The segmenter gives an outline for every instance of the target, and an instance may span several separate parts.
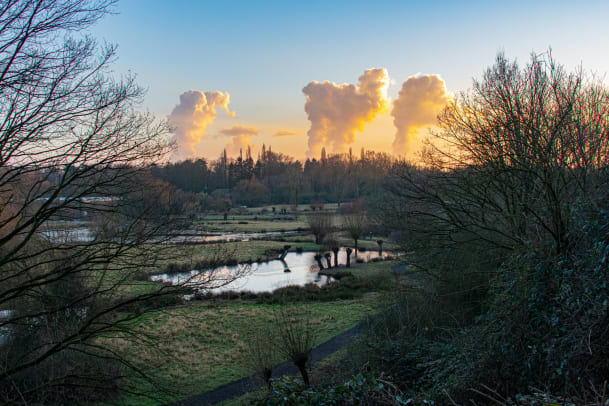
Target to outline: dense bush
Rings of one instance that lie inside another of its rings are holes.
[[[568,254],[549,258],[538,251],[526,252],[516,256],[504,264],[494,287],[495,301],[483,320],[488,326],[485,331],[489,344],[487,357],[483,365],[484,369],[490,373],[489,379],[504,385],[505,392],[516,390],[523,391],[534,385],[543,385],[557,393],[575,394],[583,388],[600,388],[609,381],[609,272],[607,260],[609,252],[608,215],[603,210],[596,219],[580,221],[578,239]]]

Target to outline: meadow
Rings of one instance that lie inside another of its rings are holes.
[[[127,385],[133,388],[133,392],[146,393],[146,396],[131,394],[115,400],[110,404],[145,405],[168,403],[211,390],[222,385],[254,373],[247,361],[251,336],[261,328],[273,325],[278,309],[287,307],[295,324],[306,322],[314,329],[315,343],[319,344],[349,329],[367,317],[381,312],[389,303],[387,294],[399,283],[405,282],[405,278],[392,271],[395,261],[360,263],[353,262],[353,267],[328,270],[342,273],[340,280],[325,286],[286,287],[271,293],[224,293],[220,295],[209,294],[190,301],[176,299],[133,320],[131,326],[134,336],[146,338],[144,344],[127,336],[117,336],[108,339],[107,343],[121,353],[142,372],[142,376],[131,373]],[[161,271],[171,264],[193,264],[223,253],[236,262],[243,263],[275,259],[285,245],[291,245],[290,250],[317,251],[324,248],[315,244],[312,234],[301,230],[298,235],[282,236],[280,241],[273,239],[167,246],[167,259],[159,262],[157,271]],[[275,219],[271,221],[268,216],[260,216],[260,209],[254,209],[225,224],[225,232],[236,231],[230,228],[237,225],[246,226],[239,232],[266,232],[272,223],[278,229],[305,228],[307,223],[299,221]],[[126,292],[141,293],[159,286],[154,281],[131,281],[126,284]],[[195,227],[207,229],[207,224],[226,223],[222,218],[206,216],[192,222]],[[348,246],[349,239],[338,231],[335,237]],[[363,247],[379,248],[373,240],[359,245]]]

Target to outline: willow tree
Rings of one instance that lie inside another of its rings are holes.
[[[315,237],[315,244],[322,244],[327,236],[332,232],[334,224],[334,220],[331,213],[323,212],[318,213],[312,213],[307,215],[307,223],[310,228],[311,232]]]
[[[358,240],[364,236],[369,227],[369,221],[365,206],[362,200],[360,199],[344,205],[341,209],[341,213],[343,214],[342,221],[342,227],[354,241],[355,254],[357,257],[358,249]]]

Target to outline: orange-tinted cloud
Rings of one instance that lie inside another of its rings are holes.
[[[209,91],[205,92],[190,90],[180,95],[180,103],[174,107],[168,118],[168,121],[173,133],[172,141],[176,146],[172,159],[179,160],[194,157],[196,153],[194,146],[201,141],[205,134],[206,127],[214,120],[217,115],[216,109],[220,108],[224,110],[228,116],[234,117],[235,113],[229,110],[230,97],[228,93]]]
[[[258,131],[255,126],[249,127],[240,125],[236,125],[227,129],[223,129],[219,131],[220,134],[232,137],[231,141],[226,145],[227,154],[230,156],[236,156],[240,154],[240,152],[245,152],[249,145],[253,153],[256,150],[255,146],[251,145],[250,142],[251,137],[257,135]]]
[[[296,136],[300,135],[300,133],[287,130],[283,129],[279,129],[274,135],[273,133],[273,137],[281,137]]]
[[[397,130],[393,144],[394,153],[399,154],[404,154],[408,152],[410,144],[420,129],[426,127],[431,126],[437,123],[437,116],[449,101],[449,97],[446,91],[445,82],[437,75],[420,75],[409,77],[403,84],[398,96],[398,99],[394,101],[391,114],[394,118],[394,124]]]
[[[388,83],[388,75],[386,69],[368,69],[360,76],[358,85],[348,84],[339,85],[326,81],[322,83],[314,81],[303,88],[303,92],[306,96],[305,110],[312,125],[307,134],[309,138],[307,156],[311,157],[318,156],[322,147],[330,144],[334,152],[345,152],[348,145],[355,141],[355,133],[363,130],[364,124],[370,121],[379,113],[387,109],[388,101],[386,94]]]

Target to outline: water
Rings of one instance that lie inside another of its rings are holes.
[[[231,232],[220,234],[198,235],[187,235],[189,234],[178,235],[169,239],[166,243],[173,244],[195,243],[208,242],[218,242],[241,241],[248,241],[256,239],[260,239],[284,236],[298,233],[298,231],[275,231],[273,232],[253,232],[249,233],[241,232]]]
[[[316,253],[312,252],[296,253],[290,252],[286,256],[284,261],[277,260],[251,265],[249,269],[244,263],[236,266],[226,266],[204,271],[194,270],[190,272],[171,274],[158,274],[151,277],[153,281],[169,282],[173,284],[185,283],[192,286],[207,285],[201,290],[206,291],[220,292],[230,290],[235,291],[245,291],[260,292],[271,291],[286,286],[292,285],[303,286],[310,283],[322,286],[332,281],[332,279],[318,273],[319,268],[314,257]],[[378,252],[374,251],[358,252],[358,258],[366,262],[379,257]],[[345,265],[347,254],[342,248],[338,255],[339,265]],[[351,262],[356,263],[355,255],[351,254]],[[292,272],[284,272],[286,266]],[[234,277],[239,276],[237,280],[231,281]],[[383,257],[391,254],[384,252]],[[325,257],[322,261],[326,267]],[[343,266],[342,271],[347,270]],[[334,260],[332,255],[332,264]]]
[[[7,340],[9,336],[10,332],[10,330],[8,326],[3,325],[3,323],[7,321],[16,314],[14,310],[0,310],[0,345],[3,345]]]
[[[195,243],[218,242],[241,241],[248,241],[256,239],[261,239],[285,236],[297,233],[297,231],[290,231],[280,232],[275,232],[255,233],[232,232],[221,234],[211,234],[193,235],[189,234],[177,235],[161,241],[167,244],[184,244]],[[95,238],[95,234],[93,230],[86,226],[80,226],[78,222],[70,222],[66,227],[50,229],[41,231],[40,234],[51,242],[56,243],[83,243],[92,242]],[[86,224],[81,222],[80,224]]]
[[[84,243],[93,241],[95,236],[91,229],[87,227],[78,226],[78,227],[65,228],[61,228],[50,230],[44,230],[39,233],[51,242],[56,243]]]

